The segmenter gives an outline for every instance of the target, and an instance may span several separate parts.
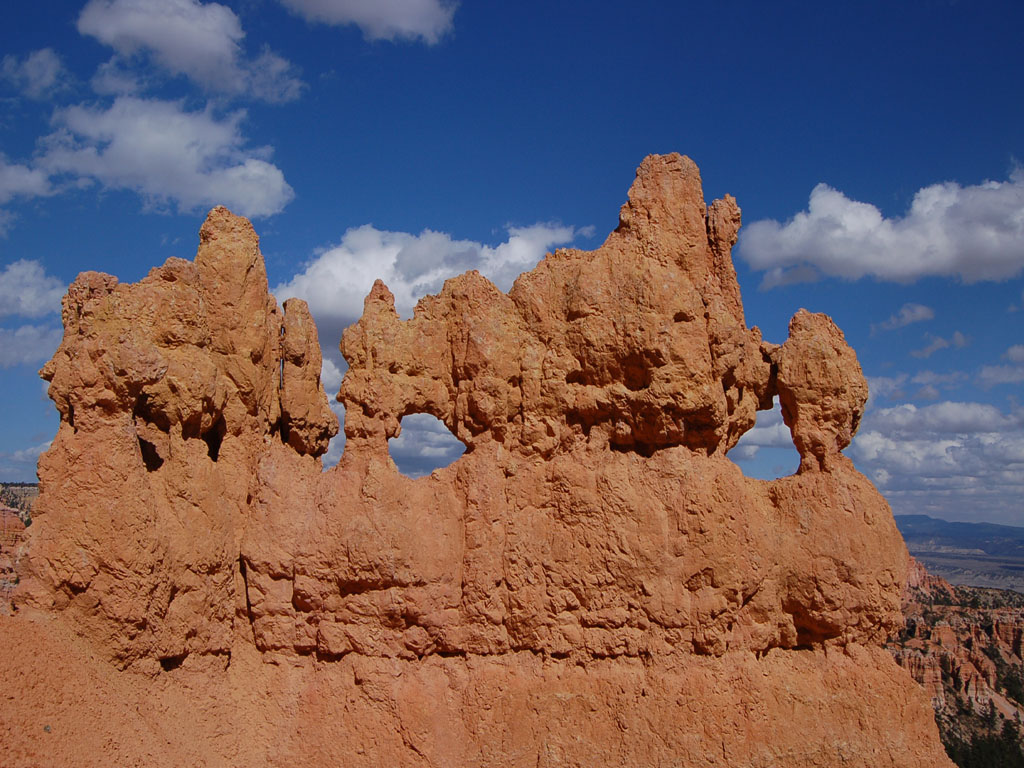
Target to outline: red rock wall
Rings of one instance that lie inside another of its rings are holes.
[[[644,160],[615,233],[595,252],[560,250],[520,278],[507,296],[475,271],[453,279],[402,322],[386,287],[378,282],[340,346],[350,366],[341,389],[347,441],[341,464],[322,474],[320,458],[337,427],[320,384],[317,332],[303,302],[292,300],[280,311],[269,294],[257,239],[248,222],[216,208],[203,226],[196,263],[172,259],[135,286],[86,272],[70,288],[64,304],[65,341],[43,372],[62,417],[59,434],[40,462],[41,495],[35,507],[28,584],[21,590],[19,618],[1,631],[72,637],[117,707],[137,705],[169,759],[210,764],[536,765],[931,766],[946,764],[926,697],[880,647],[899,622],[906,552],[883,498],[843,455],[863,412],[868,389],[853,352],[828,316],[797,312],[784,345],[767,344],[745,321],[731,256],[741,213],[730,196],[705,208],[698,170],[688,158],[672,155]],[[770,482],[748,479],[725,454],[777,395],[802,458],[798,475]],[[400,475],[386,451],[404,416],[419,412],[436,415],[468,448],[458,462],[417,481]],[[21,673],[28,689],[79,687],[73,666]],[[43,736],[19,736],[24,710],[4,714],[23,764],[30,765]],[[134,761],[132,747],[117,729],[102,749]],[[66,714],[67,733],[94,733],[96,727]]]

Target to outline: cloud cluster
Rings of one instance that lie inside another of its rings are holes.
[[[49,195],[53,193],[48,174],[37,168],[33,168],[26,165],[9,163],[4,156],[0,153],[0,206],[5,204],[16,198],[31,198]],[[10,214],[0,210],[0,235],[4,235],[11,218]]]
[[[1024,345],[1014,345],[1009,347],[1002,357],[1010,363],[1006,365],[998,365],[982,366],[978,376],[978,381],[985,388],[1003,384],[1015,384],[1024,382]]]
[[[507,240],[495,247],[473,241],[453,239],[449,234],[427,230],[418,235],[382,230],[366,225],[346,231],[339,244],[322,251],[289,281],[273,289],[280,302],[294,295],[307,301],[318,326],[321,342],[330,354],[340,338],[341,331],[361,315],[365,297],[377,278],[383,279],[395,296],[397,309],[405,317],[410,316],[414,305],[422,296],[438,292],[446,279],[471,269],[477,269],[506,291],[520,273],[533,267],[551,247],[569,243],[579,232],[572,227],[549,224],[537,224],[527,227],[509,227]]]
[[[340,386],[344,365],[337,348],[343,330],[361,316],[364,300],[376,279],[383,279],[396,298],[396,309],[405,317],[411,316],[415,303],[425,295],[439,292],[446,279],[475,268],[504,290],[508,290],[518,275],[531,268],[553,247],[571,242],[577,235],[588,235],[590,230],[552,224],[537,224],[526,227],[508,227],[508,239],[494,247],[475,241],[454,239],[450,234],[427,230],[418,235],[377,229],[370,224],[347,230],[337,245],[320,251],[296,276],[272,289],[279,302],[293,296],[305,299],[316,322],[324,359],[321,378],[335,412],[343,424],[344,408],[332,399]],[[441,464],[449,463],[463,446],[442,426],[423,427],[426,418],[409,417],[403,421],[403,442],[392,441],[394,459],[407,474],[430,472],[430,450],[444,448]],[[330,467],[340,458],[344,443],[343,434],[333,439],[323,464]]]
[[[929,342],[925,347],[910,351],[911,355],[918,358],[927,358],[936,352],[943,349],[954,348],[961,349],[969,344],[969,338],[959,331],[955,331],[949,339],[928,334],[927,335]]]
[[[894,330],[916,323],[934,319],[935,315],[934,310],[927,306],[915,303],[905,303],[896,314],[891,315],[889,319],[883,322],[871,325],[871,332]]]
[[[775,397],[772,410],[759,412],[755,426],[744,434],[738,443],[730,452],[730,456],[736,460],[745,461],[754,459],[762,448],[785,448],[795,450],[790,430],[784,423],[778,397]]]
[[[132,190],[152,204],[175,203],[180,211],[221,203],[250,218],[278,213],[295,195],[279,168],[268,162],[269,148],[247,149],[240,128],[246,112],[239,110],[218,118],[209,106],[203,111],[188,112],[181,103],[123,96],[106,108],[80,105],[58,110],[53,119],[59,130],[45,140],[46,150],[36,163],[49,176],[68,176],[80,183],[95,181],[108,188]]]
[[[280,0],[284,5],[307,20],[335,25],[357,25],[368,40],[421,40],[428,44],[436,44],[451,30],[456,3],[444,0]]]
[[[1024,412],[1016,409],[1006,412],[990,404],[946,401],[923,407],[906,404],[869,411],[862,426],[849,451],[857,466],[877,483],[897,513],[926,513],[952,519],[970,519],[972,515],[982,513],[986,518],[1019,525],[1024,523],[1019,504],[1020,493],[1024,491]]]
[[[306,87],[290,62],[267,47],[254,54],[244,50],[245,33],[239,16],[226,4],[196,0],[88,0],[78,16],[77,30],[114,50],[114,56],[99,67],[90,81],[94,91],[110,101],[57,108],[51,120],[57,130],[39,141],[39,150],[32,162],[12,163],[0,154],[0,207],[16,199],[30,199],[96,183],[105,188],[130,190],[141,195],[148,205],[172,206],[181,211],[222,203],[251,218],[280,212],[295,195],[280,169],[269,161],[270,147],[249,148],[240,128],[246,114],[243,110],[224,111],[224,97],[200,110],[187,109],[184,102],[144,97],[145,92],[170,76],[186,78],[211,95],[283,103],[299,98]],[[447,0],[281,0],[289,9],[310,21],[358,25],[368,39],[405,39],[436,43],[450,31],[456,4]],[[0,77],[34,100],[52,96],[68,77],[58,53],[46,47],[22,58],[8,54],[0,62]],[[0,236],[15,218],[12,211],[0,208]]]
[[[913,397],[917,399],[938,399],[943,391],[957,388],[966,382],[970,376],[961,371],[954,371],[939,373],[929,370],[922,370],[911,376],[902,373],[895,376],[869,376],[868,381],[872,406],[881,398],[892,400],[906,396],[909,384],[918,385]]]
[[[1012,278],[1024,271],[1024,170],[1017,169],[1007,181],[965,186],[950,182],[926,187],[916,193],[906,217],[885,218],[876,206],[848,199],[842,192],[820,183],[811,192],[808,208],[784,224],[769,219],[752,223],[740,234],[739,253],[752,268],[767,272],[761,285],[766,288],[830,276],[853,280],[865,277],[905,283],[929,276],[957,277],[968,283]]]
[[[62,281],[46,273],[42,264],[37,261],[21,259],[8,265],[0,270],[0,315],[14,315],[31,318],[37,318],[60,310],[61,300],[65,287]]]
[[[52,48],[45,48],[28,54],[24,59],[11,55],[5,56],[0,64],[0,78],[10,83],[30,99],[40,100],[48,98],[54,91],[59,89],[67,77],[67,73],[59,57]]]
[[[412,414],[403,418],[401,424],[401,435],[389,441],[389,453],[402,472],[412,477],[419,477],[453,462],[465,451],[465,447],[448,429],[442,422],[429,414]]]
[[[65,287],[61,281],[47,273],[38,261],[18,260],[0,269],[0,317],[7,316],[27,318],[41,318],[59,311]],[[15,328],[0,327],[0,368],[8,368],[20,365],[36,364],[49,358],[60,343],[62,332],[60,327],[41,324],[24,324]]]
[[[255,58],[246,57],[241,44],[245,34],[238,16],[227,6],[216,3],[202,3],[197,0],[90,0],[78,18],[78,31],[112,48],[122,57],[148,56],[157,66],[173,75],[183,75],[210,92],[245,95],[271,102],[285,102],[299,97],[304,86],[290,63],[268,49]],[[120,64],[115,60],[104,73],[100,88],[117,89],[116,81],[110,78]],[[122,81],[128,86],[131,79]]]
[[[15,366],[40,363],[50,358],[59,345],[63,334],[62,328],[42,325],[26,324],[14,329],[0,328],[0,368],[9,368]]]

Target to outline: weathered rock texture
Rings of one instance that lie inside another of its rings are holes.
[[[1014,765],[1024,763],[1024,739],[1019,729],[1024,709],[1024,594],[1014,591],[952,584],[929,573],[911,556],[903,602],[906,621],[904,629],[889,641],[888,647],[894,658],[923,687],[934,707],[942,741],[957,765]]]
[[[746,325],[731,256],[741,216],[731,196],[705,207],[698,170],[689,159],[672,154],[643,161],[615,233],[594,253],[560,249],[504,293],[475,271],[453,279],[402,322],[387,288],[378,281],[340,347],[350,366],[338,397],[346,405],[346,450],[339,465],[322,473],[320,457],[337,427],[322,388],[316,330],[303,302],[292,300],[280,312],[269,294],[256,236],[248,222],[216,208],[203,226],[196,262],[171,260],[134,286],[86,272],[70,288],[64,304],[65,341],[43,372],[62,417],[59,434],[38,467],[41,483],[18,617],[0,625],[9,637],[73,656],[52,665],[26,651],[0,662],[0,679],[51,703],[45,717],[20,702],[0,714],[14,764],[31,765],[45,753],[53,764],[508,766],[528,765],[933,766],[946,764],[926,697],[881,647],[898,625],[906,552],[883,498],[840,452],[856,430],[868,391],[854,354],[828,316],[798,312],[783,346],[770,345]],[[802,458],[798,475],[771,482],[748,479],[725,454],[777,395]],[[404,416],[420,411],[439,417],[468,448],[456,463],[417,481],[399,474],[387,452]]]

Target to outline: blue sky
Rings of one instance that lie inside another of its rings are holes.
[[[341,328],[356,318],[372,278],[382,276],[405,308],[457,272],[478,267],[504,288],[554,246],[596,247],[615,225],[635,168],[647,153],[680,151],[700,165],[707,200],[732,192],[743,209],[744,227],[735,255],[749,323],[781,343],[790,315],[800,307],[831,313],[857,351],[873,389],[870,410],[848,455],[877,483],[897,512],[1024,525],[1024,128],[1024,5],[1018,2],[774,3],[446,2],[442,0],[55,0],[44,4],[8,3],[0,37],[0,480],[33,479],[35,459],[54,434],[58,417],[35,373],[59,342],[59,298],[80,270],[103,270],[133,282],[170,256],[193,257],[205,210],[220,202],[255,220],[274,292],[308,299],[320,326],[328,389],[337,389],[342,363],[336,351]],[[797,462],[777,412],[766,412],[732,455],[749,474],[766,477],[791,472]],[[394,452],[411,474],[452,456],[444,427],[411,424]]]

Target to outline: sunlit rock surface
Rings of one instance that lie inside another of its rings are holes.
[[[378,281],[340,345],[349,367],[339,395],[346,412],[344,457],[324,473],[320,458],[338,427],[321,385],[317,332],[304,302],[270,297],[257,237],[248,222],[218,207],[203,225],[195,263],[173,259],[133,286],[96,273],[82,273],[64,300],[65,340],[42,374],[61,413],[60,431],[39,465],[41,485],[14,617],[1,619],[0,681],[17,696],[0,709],[0,730],[11,765],[66,765],[669,766],[946,766],[927,698],[881,646],[899,624],[906,551],[883,498],[843,455],[863,412],[868,390],[855,355],[829,317],[799,311],[781,347],[747,326],[730,253],[741,219],[731,196],[705,206],[697,167],[687,157],[651,156],[642,163],[615,230],[597,251],[558,250],[503,293],[475,271],[450,280],[403,322],[385,285]],[[746,478],[726,454],[777,395],[801,458],[799,474],[770,482]],[[412,412],[437,416],[468,448],[454,464],[416,481],[398,473],[386,445]]]

